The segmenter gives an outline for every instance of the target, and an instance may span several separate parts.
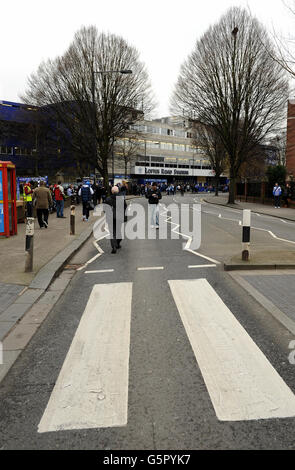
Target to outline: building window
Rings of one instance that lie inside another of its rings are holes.
[[[174,150],[177,151],[185,151],[185,145],[179,144],[174,144]]]
[[[151,161],[154,162],[164,162],[164,157],[151,157]]]
[[[166,150],[173,150],[173,145],[172,143],[168,143],[162,142],[161,145],[161,149]]]

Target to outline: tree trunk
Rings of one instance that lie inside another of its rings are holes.
[[[229,196],[228,204],[235,204],[236,182],[236,175],[232,174],[231,173],[230,179]]]
[[[108,195],[110,194],[109,179],[108,171],[108,167],[107,163],[104,162],[103,169],[103,174],[100,176],[102,176],[104,181],[104,185]]]
[[[215,196],[217,197],[219,194],[218,185],[219,187],[219,175],[216,175],[215,180]]]

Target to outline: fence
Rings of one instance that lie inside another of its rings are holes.
[[[237,199],[243,202],[255,202],[265,204],[273,204],[273,186],[266,182],[249,182],[245,183],[237,183],[236,192]],[[291,202],[290,207],[295,207],[295,182],[290,183],[291,189]]]

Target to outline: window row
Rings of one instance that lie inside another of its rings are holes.
[[[12,155],[33,155],[33,149],[29,148],[16,147],[6,146],[2,146],[4,145],[0,146],[0,152],[1,154]]]
[[[185,169],[195,169],[208,170],[212,170],[211,166],[206,164],[202,165],[203,164],[195,165],[189,165],[173,164],[169,164],[158,162],[140,162],[136,161],[135,166],[142,166],[156,168],[171,168],[178,169],[176,168]]]
[[[147,133],[152,134],[165,135],[178,137],[183,138],[191,138],[193,137],[192,132],[185,131],[166,128],[155,127],[151,126],[139,125],[131,125],[129,130],[133,130],[137,132]]]
[[[179,144],[166,142],[162,142],[144,141],[140,140],[137,142],[132,140],[132,146],[135,146],[141,149],[167,150],[179,152],[187,152],[194,153],[203,154],[206,152],[201,148],[197,148],[190,145]],[[131,145],[127,138],[125,141],[121,139],[116,141],[117,146],[128,149]]]

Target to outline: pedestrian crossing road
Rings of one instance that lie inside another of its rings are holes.
[[[38,428],[39,432],[123,426],[127,425],[130,331],[132,296],[132,283],[94,285],[92,292],[44,414]],[[222,421],[234,421],[295,417],[295,396],[241,326],[205,279],[193,280],[169,281],[170,288],[209,392],[218,419]],[[120,309],[115,308],[117,298],[121,298]]]
[[[0,386],[0,449],[91,449],[95,450],[166,449],[295,449],[295,369],[288,359],[290,352],[289,346],[294,339],[291,333],[271,315],[217,264],[209,264],[206,258],[182,249],[182,240],[147,240],[123,241],[121,250],[114,256],[109,254],[110,246],[108,239],[100,242],[101,255],[90,264],[86,261],[95,258],[97,251],[90,240],[72,262],[85,267],[75,273],[67,289]],[[211,252],[202,251],[203,256],[211,257]],[[208,229],[213,232],[210,217]]]

